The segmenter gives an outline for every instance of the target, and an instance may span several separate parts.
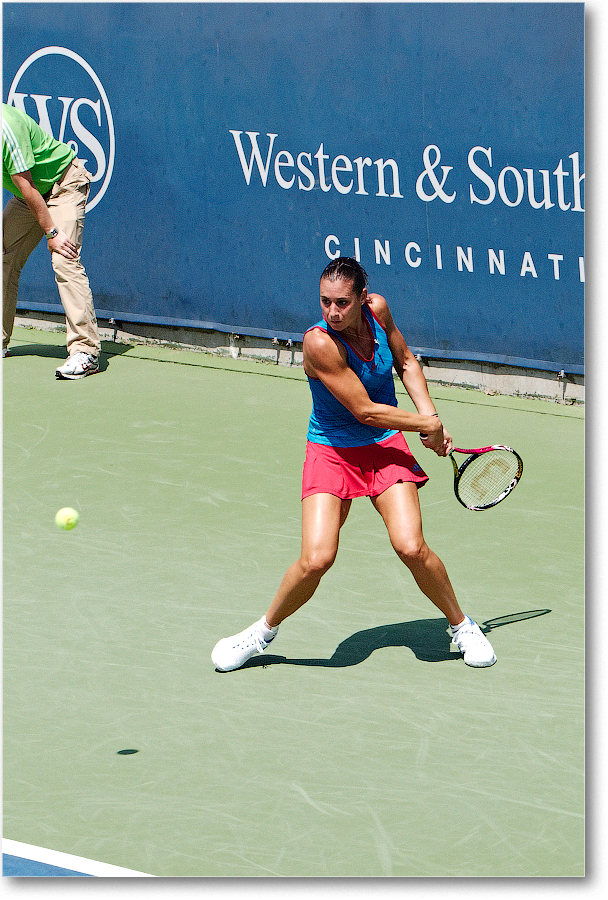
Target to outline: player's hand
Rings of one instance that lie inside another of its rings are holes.
[[[425,435],[421,434],[420,439],[424,446],[434,451],[438,456],[445,457],[450,453],[453,447],[452,438],[440,422],[439,427],[435,430]]]
[[[59,230],[58,234],[53,238],[48,240],[48,247],[50,252],[56,252],[68,259],[75,260],[78,256],[78,248],[68,237],[63,231]]]
[[[453,447],[453,441],[451,435],[443,428],[443,443],[441,452],[438,452],[438,455],[445,457],[452,451]]]

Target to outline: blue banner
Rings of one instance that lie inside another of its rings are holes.
[[[4,3],[3,96],[74,147],[94,176],[83,253],[99,317],[220,329],[243,334],[296,339],[319,317],[318,275],[333,255],[355,255],[369,272],[371,289],[385,295],[410,347],[441,358],[484,360],[578,373],[583,372],[584,224],[584,7],[582,3],[316,3],[312,4],[150,3]],[[45,248],[38,248],[21,274],[20,307],[61,311]]]

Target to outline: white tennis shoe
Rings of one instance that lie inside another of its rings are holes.
[[[237,669],[252,657],[263,652],[274,638],[278,629],[270,637],[263,618],[244,631],[230,637],[222,639],[216,644],[211,654],[212,662],[219,671],[225,672]]]
[[[452,636],[452,642],[463,655],[464,661],[467,665],[474,667],[485,667],[493,665],[497,660],[496,656],[490,643],[475,622],[467,616],[466,621]]]
[[[61,366],[57,368],[55,374],[57,379],[67,379],[71,380],[80,379],[92,374],[99,372],[99,366],[98,357],[83,351],[79,351],[69,356],[66,362]]]

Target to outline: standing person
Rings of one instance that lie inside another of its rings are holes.
[[[42,238],[46,237],[56,281],[66,317],[68,360],[56,369],[56,377],[62,379],[79,379],[99,371],[100,340],[89,281],[80,259],[86,204],[92,177],[69,146],[56,140],[20,109],[2,103],[3,163],[3,187],[13,194],[6,206],[3,215],[3,356],[7,355],[16,312],[18,286],[22,267]]]
[[[337,556],[340,529],[347,519],[353,497],[368,496],[384,521],[392,545],[402,562],[409,568],[419,588],[448,619],[453,637],[469,666],[488,667],[496,662],[494,651],[476,623],[462,612],[443,563],[424,541],[418,491],[428,478],[411,454],[402,432],[419,433],[423,444],[443,458],[452,450],[452,439],[443,426],[430,397],[422,370],[394,323],[386,299],[375,293],[368,294],[366,273],[355,260],[343,257],[333,260],[320,275],[320,299],[323,319],[305,333],[303,343],[304,366],[312,393],[313,408],[309,424],[302,493],[302,555],[287,571],[265,616],[240,634],[218,641],[212,652],[212,661],[221,672],[235,669],[266,648],[276,635],[280,624],[310,599]],[[418,412],[398,409],[392,371],[394,367]]]

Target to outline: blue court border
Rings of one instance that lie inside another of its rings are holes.
[[[87,873],[79,872],[44,863],[7,854],[3,854],[3,863],[2,876],[31,877],[95,877]]]
[[[2,877],[152,877],[156,877],[149,874],[57,851],[4,838],[2,842],[3,858]]]

